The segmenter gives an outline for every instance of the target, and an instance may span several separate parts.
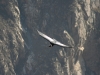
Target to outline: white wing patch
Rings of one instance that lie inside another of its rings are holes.
[[[68,46],[57,41],[56,40],[56,44],[60,46],[67,47],[68,47]]]
[[[51,42],[55,41],[54,40],[46,35],[37,30],[39,34],[40,35],[46,39]]]

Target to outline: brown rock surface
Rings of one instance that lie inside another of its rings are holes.
[[[100,1],[98,0],[0,0],[0,75],[100,75],[100,53],[99,49],[100,41],[100,25],[99,27],[100,21]],[[38,35],[37,30],[39,30],[44,33],[51,37],[56,39],[65,44],[68,45],[75,46],[72,49],[59,47],[60,46],[55,46],[51,48],[47,47],[49,46],[49,42],[42,38]]]

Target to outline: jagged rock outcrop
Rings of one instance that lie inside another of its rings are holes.
[[[18,7],[18,3],[15,1],[12,2],[12,1],[1,0],[0,3],[0,69],[1,69],[0,71],[0,75],[16,75],[15,69],[17,69],[17,67],[16,67],[21,59],[23,60],[24,57],[25,59],[25,51],[24,46],[24,42],[21,32],[22,34],[22,27],[20,21],[20,12]]]
[[[0,75],[100,75],[100,57],[99,53],[100,53],[99,49],[100,41],[100,34],[99,36],[100,31],[99,28],[100,28],[99,24],[100,24],[99,20],[100,16],[100,1],[98,0],[62,0],[64,1],[58,0],[0,0],[0,70]],[[64,48],[57,46],[51,48],[47,47],[49,46],[49,42],[44,40],[38,35],[37,30],[39,30],[53,38],[53,37],[62,42],[65,44],[70,45],[75,47],[71,49],[67,48]]]

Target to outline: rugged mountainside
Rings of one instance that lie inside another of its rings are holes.
[[[100,12],[100,0],[0,0],[0,75],[100,75],[100,53],[99,49],[100,41]],[[65,44],[70,46],[74,46],[74,48],[64,48],[57,46],[55,46],[51,48],[47,47],[49,46],[49,42],[45,40],[38,35],[37,30],[39,30],[44,33],[51,37],[56,39]]]

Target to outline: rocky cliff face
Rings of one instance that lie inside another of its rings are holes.
[[[99,49],[100,41],[100,34],[99,36],[100,31],[100,27],[99,25],[100,23],[99,18],[100,20],[100,1],[98,0],[62,0],[64,1],[58,0],[0,0],[0,70],[0,75],[100,75],[100,53]],[[75,46],[72,49],[59,47],[60,46],[55,46],[51,48],[47,47],[49,46],[49,42],[45,40],[38,35],[37,30],[38,30],[46,34],[51,37],[56,39],[65,44],[71,46]]]

